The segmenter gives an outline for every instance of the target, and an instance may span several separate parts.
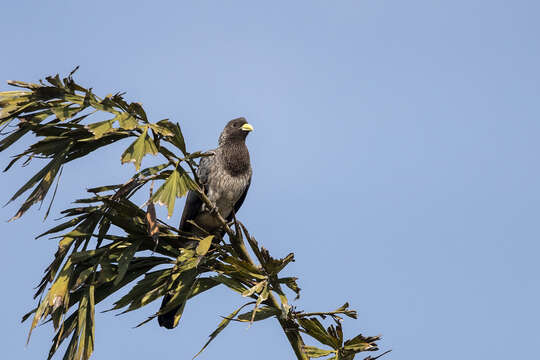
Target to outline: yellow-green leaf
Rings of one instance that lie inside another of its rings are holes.
[[[96,139],[100,138],[106,133],[112,129],[112,126],[114,122],[113,118],[112,120],[107,120],[86,125],[86,128],[94,134],[94,139]]]
[[[255,285],[249,289],[243,292],[242,295],[243,297],[247,297],[252,295],[255,293],[260,293],[265,285],[267,284],[267,280],[263,280]]]
[[[138,123],[137,119],[128,113],[127,112],[123,112],[115,117],[112,121],[118,121],[119,123],[120,128],[127,130],[131,130],[137,127]]]
[[[156,124],[149,124],[150,128],[155,132],[160,134],[164,136],[172,136],[174,135],[172,131],[165,127],[160,126],[159,122]]]
[[[196,188],[196,185],[186,172],[182,170],[175,169],[160,188],[156,192],[151,199],[151,201],[160,205],[165,205],[168,209],[168,218],[171,217],[173,212],[176,198],[184,196],[189,190]]]
[[[317,358],[327,356],[331,354],[337,352],[333,350],[325,350],[312,346],[303,346],[303,350],[308,357],[313,358]]]
[[[77,354],[75,358],[77,360],[88,360],[93,352],[94,344],[94,307],[95,303],[94,296],[94,286],[91,284],[86,292],[80,301],[78,312],[78,330],[80,339]]]
[[[212,241],[214,237],[213,235],[210,235],[199,241],[199,243],[196,249],[196,254],[200,256],[204,256],[208,251],[212,243]]]
[[[29,341],[33,328],[35,328],[39,322],[50,314],[58,310],[63,313],[67,309],[69,298],[68,286],[73,272],[72,262],[69,259],[65,264],[62,270],[53,284],[47,294],[39,305],[35,313],[28,335],[28,341]],[[59,323],[54,322],[55,328]]]
[[[84,106],[78,107],[69,107],[69,105],[67,106],[60,106],[51,108],[51,110],[59,120],[64,121],[72,117],[81,111],[85,108]]]
[[[258,297],[253,310],[252,315],[250,322],[251,323],[253,323],[258,310],[258,308],[263,301],[266,301],[269,295],[269,292],[268,287],[266,282],[265,285],[260,294]]]
[[[122,155],[121,160],[122,165],[127,162],[133,162],[137,171],[139,171],[142,160],[142,158],[147,154],[157,155],[158,151],[153,141],[148,135],[148,127],[145,127],[145,129],[141,135],[126,149]]]

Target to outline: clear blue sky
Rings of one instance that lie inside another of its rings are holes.
[[[288,274],[299,276],[303,297],[295,304],[306,310],[331,310],[348,300],[359,312],[359,320],[345,322],[347,334],[383,334],[382,349],[394,349],[388,359],[533,359],[540,341],[539,221],[540,81],[539,3],[535,1],[366,0],[362,1],[227,1],[71,2],[11,1],[2,6],[0,74],[0,90],[7,90],[4,79],[34,81],[54,72],[65,74],[79,64],[78,79],[101,95],[125,90],[130,101],[141,101],[154,121],[167,117],[180,122],[191,150],[213,148],[226,120],[245,115],[255,128],[248,140],[254,171],[253,184],[239,217],[274,255],[297,254]],[[1,321],[2,357],[6,359],[38,359],[47,354],[52,334],[48,324],[35,330],[28,349],[24,346],[29,323],[19,324],[20,316],[33,307],[33,287],[56,249],[56,240],[32,240],[34,236],[55,223],[41,220],[45,212],[33,209],[19,221],[1,224],[3,237]],[[130,315],[97,314],[95,359],[188,359],[197,352],[219,321],[243,300],[218,289],[187,308],[180,328],[168,332],[152,322],[139,329],[131,328],[157,308],[158,302]],[[200,359],[286,359],[294,357],[275,320],[252,326],[231,324],[202,355]],[[119,168],[122,146],[66,167],[51,219],[87,186],[121,181],[133,172],[132,165]],[[0,175],[3,204],[35,170],[35,166]],[[17,210],[16,204],[0,209],[0,219],[8,220]],[[8,153],[1,153],[2,167],[8,162]],[[87,170],[100,170],[88,178]]]

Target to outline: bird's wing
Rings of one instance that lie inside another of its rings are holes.
[[[200,211],[203,203],[195,191],[190,190],[188,193],[185,205],[183,211],[179,227],[179,230],[183,231],[187,231],[186,226],[188,220],[193,220]]]
[[[185,227],[188,220],[193,220],[200,212],[202,210],[203,202],[195,191],[189,191],[187,197],[180,222],[179,229],[183,231],[188,231]],[[200,162],[197,172],[198,178],[200,183],[203,187],[203,191],[207,194],[207,185],[209,178],[211,170],[215,161],[215,156],[211,156],[207,157],[203,157]]]
[[[244,190],[242,194],[235,204],[234,205],[234,214],[232,211],[231,214],[227,217],[227,221],[231,221],[233,219],[233,215],[235,215],[239,210],[243,203],[245,199],[250,186],[251,180],[251,175],[248,180]]]
[[[210,175],[217,160],[217,158],[215,154],[215,150],[209,152],[215,155],[213,156],[209,156],[201,158],[197,172],[198,178],[199,178],[199,182],[204,186],[206,186],[209,180]],[[206,188],[205,191],[206,193]]]

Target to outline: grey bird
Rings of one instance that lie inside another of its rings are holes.
[[[249,153],[245,141],[248,134],[254,129],[243,117],[229,121],[220,135],[217,148],[211,151],[212,156],[202,158],[197,171],[197,175],[206,195],[216,207],[222,217],[228,221],[232,220],[233,216],[240,208],[244,201],[251,182],[252,172]],[[202,235],[199,227],[211,234],[222,236],[224,232],[215,216],[195,192],[191,190],[188,194],[179,227],[181,231]],[[175,328],[175,315],[181,306],[158,316],[158,321],[160,326],[170,329]],[[172,296],[168,294],[163,297],[161,309],[165,306]],[[197,226],[193,225],[190,221],[195,222]]]

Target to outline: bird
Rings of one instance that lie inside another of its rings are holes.
[[[245,118],[241,117],[228,122],[219,136],[217,148],[208,152],[212,156],[203,157],[200,161],[197,171],[198,180],[206,196],[215,205],[215,209],[209,209],[195,191],[189,190],[178,229],[183,232],[193,233],[197,235],[205,235],[202,230],[207,233],[220,237],[224,234],[221,224],[212,211],[218,211],[221,216],[228,221],[232,220],[234,215],[238,212],[244,201],[251,183],[252,173],[249,152],[245,141],[248,134],[255,129],[247,122]],[[171,329],[175,327],[175,315],[182,305],[179,306],[165,313],[158,315],[158,322],[161,327]],[[160,310],[166,306],[172,295],[167,293],[163,299]]]

